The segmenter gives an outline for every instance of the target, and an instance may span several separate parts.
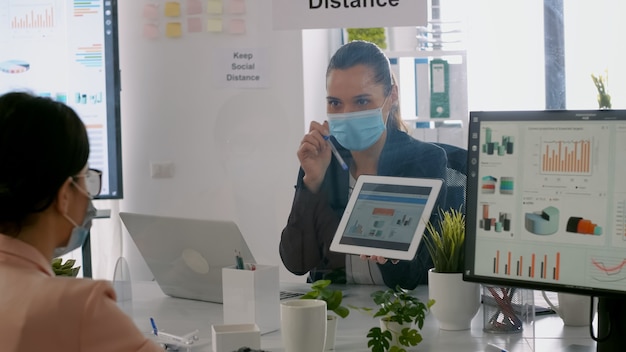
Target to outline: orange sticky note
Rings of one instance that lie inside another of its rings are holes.
[[[195,15],[202,14],[202,4],[200,0],[188,0],[187,3],[187,14],[190,15]]]
[[[207,13],[210,14],[222,14],[223,10],[222,1],[220,0],[208,0],[207,5]]]
[[[246,30],[246,24],[244,20],[242,19],[233,19],[229,21],[228,29],[228,33],[231,34],[245,34]]]
[[[143,29],[143,37],[149,39],[154,39],[158,38],[159,32],[158,27],[154,24],[146,23],[148,24],[144,24]]]
[[[222,32],[223,30],[223,24],[221,19],[208,19],[207,22],[207,31],[210,32]]]
[[[228,13],[231,14],[244,14],[246,11],[245,1],[243,0],[229,0],[228,5]]]
[[[201,32],[202,30],[202,18],[196,17],[192,17],[194,18],[188,18],[187,23],[188,32],[192,33]]]
[[[180,11],[181,13],[180,7],[180,3],[178,2],[170,1],[165,3],[164,14],[168,17],[176,17],[180,16]]]
[[[143,17],[147,19],[157,19],[158,17],[158,6],[155,4],[145,4],[143,8]]]
[[[181,37],[182,35],[182,27],[180,22],[168,22],[166,26],[166,36],[170,38],[174,38]]]

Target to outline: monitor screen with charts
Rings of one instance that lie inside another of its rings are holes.
[[[376,255],[396,259],[410,260],[414,257],[426,226],[437,200],[443,181],[439,179],[411,178],[362,175],[357,181],[330,247],[332,251],[355,254]]]
[[[469,129],[466,255],[464,279],[484,283],[577,293],[598,296],[626,295],[626,110],[572,111],[560,111],[509,111],[471,112]]]
[[[118,49],[118,21],[117,0],[100,0],[78,1],[56,0],[0,0],[0,94],[15,91],[24,91],[66,104],[75,110],[86,126],[90,145],[89,165],[102,171],[102,188],[98,198],[119,199],[123,197],[121,149],[120,92],[121,88]]]

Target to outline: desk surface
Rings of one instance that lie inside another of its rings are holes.
[[[428,316],[421,333],[424,339],[415,350],[424,351],[444,351],[448,352],[463,351],[484,351],[487,343],[493,343],[506,348],[509,352],[548,351],[588,352],[595,351],[595,343],[590,339],[588,327],[566,327],[558,316],[554,315],[539,316],[535,318],[534,340],[523,336],[532,337],[534,332],[507,335],[484,333],[482,329],[483,323],[482,310],[473,318],[471,330],[462,331],[448,331],[440,330],[437,321],[432,315]],[[183,334],[198,329],[201,346],[196,346],[192,351],[211,351],[211,325],[223,323],[222,305],[204,302],[172,298],[164,295],[155,282],[134,282],[132,286],[133,298],[131,307],[126,309],[140,329],[147,333],[151,330],[149,318],[153,317],[158,322],[159,328],[177,334]],[[367,351],[367,331],[378,324],[378,320],[353,309],[347,318],[339,320],[336,340],[335,351]],[[374,306],[368,294],[379,288],[372,286],[354,286],[349,289],[349,295],[344,299],[344,303],[356,306]],[[280,331],[265,334],[261,338],[262,349],[274,352],[283,351],[281,340]],[[425,302],[428,292],[427,286],[420,286],[415,291],[416,296]],[[303,284],[292,284],[293,288],[303,288]]]

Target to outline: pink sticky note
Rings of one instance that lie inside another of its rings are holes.
[[[231,34],[245,34],[246,32],[246,24],[244,20],[242,19],[233,19],[229,21],[228,29],[228,33]]]
[[[188,0],[187,3],[187,14],[190,15],[195,15],[202,14],[202,4],[200,0]]]
[[[198,17],[187,18],[187,25],[188,31],[189,33],[193,33],[202,32],[202,22],[203,24],[202,18]]]
[[[158,6],[155,4],[145,4],[143,8],[143,17],[147,19],[157,19],[158,17]]]
[[[158,26],[154,24],[149,23],[145,23],[143,27],[143,37],[149,39],[154,39],[158,38],[159,34]]]
[[[246,8],[245,1],[243,0],[229,0],[228,5],[227,3],[228,13],[231,14],[242,14],[246,12]]]

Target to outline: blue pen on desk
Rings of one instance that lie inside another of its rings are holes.
[[[158,330],[155,322],[153,318],[151,316],[150,318],[150,322],[153,330],[153,334],[156,336],[158,336]]]
[[[488,343],[485,349],[485,352],[508,352],[507,350],[499,346],[495,345],[491,343]]]
[[[323,136],[324,140],[326,140],[330,146],[332,152],[337,159],[337,160],[340,164],[343,170],[347,171],[348,170],[348,166],[347,165],[332,142],[330,140],[330,136]]]

